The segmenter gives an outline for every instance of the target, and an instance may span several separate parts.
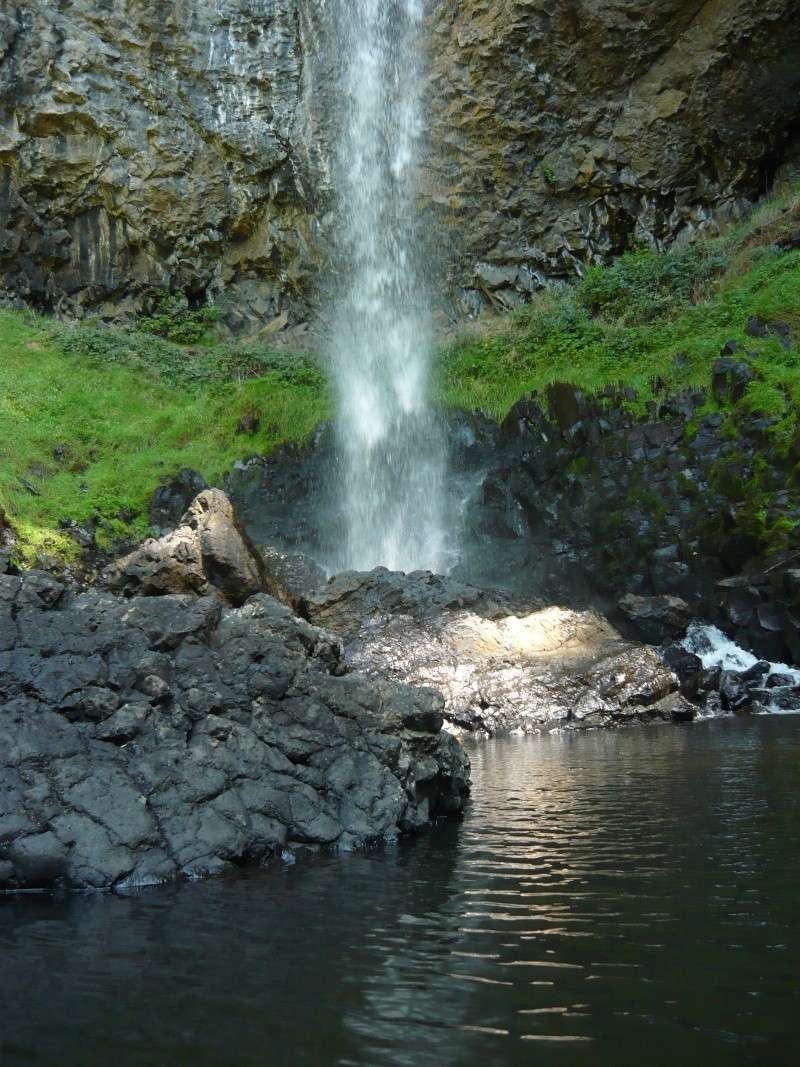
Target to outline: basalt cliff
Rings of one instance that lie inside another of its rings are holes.
[[[311,315],[310,295],[327,256],[331,214],[330,147],[337,134],[337,63],[328,29],[330,11],[321,0],[180,0],[168,5],[146,0],[60,2],[6,0],[0,12],[0,288],[8,297],[74,315],[95,308],[111,319],[145,308],[156,291],[179,290],[197,304],[214,298],[234,333],[251,333],[276,322],[302,323]],[[515,306],[549,279],[572,277],[584,263],[603,261],[641,239],[666,247],[735,214],[766,189],[784,162],[796,154],[800,113],[800,22],[794,0],[475,0],[457,4],[430,2],[429,114],[423,206],[437,217],[452,314]]]

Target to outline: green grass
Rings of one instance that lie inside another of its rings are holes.
[[[775,242],[800,232],[800,184],[794,183],[764,203],[750,218],[716,239],[662,255],[646,249],[632,250],[610,267],[591,268],[575,287],[545,290],[519,312],[485,320],[448,346],[442,361],[439,394],[442,404],[480,410],[501,420],[522,396],[541,394],[555,381],[567,381],[592,394],[618,386],[634,391],[629,405],[641,414],[656,394],[709,386],[712,366],[726,341],[737,340],[760,377],[749,389],[741,409],[775,418],[774,435],[783,439],[793,434],[800,403],[800,251],[780,251]],[[749,318],[786,323],[796,345],[787,353],[775,339],[754,339],[744,333]]]
[[[185,360],[192,356],[176,348],[148,347],[137,336],[98,327],[82,327],[72,335],[38,317],[0,311],[0,500],[19,533],[20,553],[28,562],[40,555],[67,557],[76,553],[75,545],[59,530],[59,519],[99,520],[99,540],[108,544],[145,532],[148,500],[161,479],[183,466],[197,468],[210,481],[218,481],[236,459],[267,451],[285,441],[302,440],[328,415],[328,399],[319,377],[296,380],[277,367],[257,377],[227,377],[236,359],[227,348],[210,349],[197,358],[213,367],[215,351],[221,372],[203,374],[201,382],[187,384],[183,370],[152,365],[152,358]],[[260,417],[258,433],[246,436],[236,433],[240,418],[251,413]],[[39,495],[29,492],[26,481]]]
[[[162,298],[137,329],[113,329],[91,321],[71,328],[28,314],[0,311],[0,501],[17,529],[22,557],[76,555],[77,548],[58,528],[61,519],[98,523],[99,540],[108,545],[145,533],[148,501],[158,482],[184,465],[199,469],[210,482],[218,481],[236,459],[266,453],[280,443],[304,440],[329,413],[328,392],[318,363],[308,355],[277,352],[259,344],[225,344],[216,337],[213,310],[191,311],[185,300]],[[748,218],[716,239],[663,255],[637,248],[609,267],[590,269],[576,286],[545,290],[521,311],[481,321],[439,353],[438,402],[502,418],[524,395],[542,395],[551,382],[568,381],[593,394],[620,386],[633,391],[626,402],[640,414],[655,396],[709,385],[713,364],[727,340],[737,340],[758,374],[730,421],[752,414],[769,416],[774,444],[784,448],[795,436],[800,402],[800,251],[781,251],[775,243],[800,232],[800,183],[794,182],[767,200]],[[796,344],[787,353],[775,339],[748,338],[744,328],[750,318],[786,323]],[[244,415],[257,415],[261,424],[255,436],[236,434]]]

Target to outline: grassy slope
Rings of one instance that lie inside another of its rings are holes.
[[[33,316],[0,311],[0,501],[16,525],[23,556],[75,554],[76,548],[59,530],[59,519],[99,520],[99,536],[108,542],[145,531],[147,501],[161,478],[183,466],[193,466],[215,481],[238,458],[268,451],[280,442],[304,439],[329,412],[328,397],[318,373],[289,358],[217,345],[178,346],[147,335],[87,325],[71,331]],[[742,410],[770,415],[777,443],[794,435],[800,406],[800,353],[785,351],[777,341],[748,338],[743,329],[751,317],[788,324],[796,343],[800,338],[800,251],[780,251],[775,243],[800,232],[800,183],[773,195],[748,219],[719,239],[663,256],[639,250],[609,268],[592,269],[575,288],[542,293],[523,311],[482,322],[446,349],[440,362],[439,397],[442,404],[482,410],[501,418],[521,396],[542,391],[554,380],[568,380],[592,392],[617,384],[636,390],[631,405],[642,411],[656,389],[672,391],[691,385],[708,386],[712,364],[726,341],[739,340],[761,374],[741,403]],[[236,433],[240,418],[253,413],[261,419],[258,432],[250,437]],[[19,479],[29,482],[40,494],[34,496]]]
[[[792,433],[800,404],[800,358],[795,344],[800,340],[800,251],[780,251],[775,242],[800,233],[800,184],[793,183],[764,203],[745,221],[718,239],[665,255],[644,251],[629,253],[612,267],[591,269],[584,280],[570,290],[541,292],[524,310],[493,320],[455,341],[446,354],[441,392],[445,404],[482,409],[501,419],[522,395],[541,392],[553,381],[569,381],[592,393],[617,384],[634,389],[633,407],[642,411],[656,388],[671,393],[690,386],[708,387],[712,365],[726,341],[737,340],[762,376],[750,387],[743,407],[776,418],[775,435]],[[752,317],[785,323],[792,332],[796,350],[786,353],[777,340],[757,340],[744,334],[745,326]]]
[[[59,519],[68,517],[81,523],[100,516],[100,536],[108,542],[146,530],[146,504],[160,478],[184,465],[198,468],[211,480],[218,478],[238,458],[269,450],[279,442],[304,438],[327,414],[327,399],[318,385],[288,382],[276,371],[251,380],[184,385],[171,383],[148,367],[134,367],[94,356],[65,355],[63,337],[42,319],[0,311],[0,500],[19,531],[23,554],[32,557],[36,552],[74,554],[74,545],[58,530]],[[261,417],[259,431],[250,437],[235,433],[241,416],[255,413]],[[19,479],[29,482],[41,495],[34,496]],[[54,450],[63,449],[65,460],[58,462]]]

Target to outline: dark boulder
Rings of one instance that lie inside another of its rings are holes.
[[[719,682],[719,691],[723,708],[727,711],[739,714],[747,713],[753,710],[754,692],[759,687],[756,680],[747,681],[741,672],[730,670],[722,670]]]
[[[187,509],[195,498],[209,486],[200,473],[189,468],[184,468],[158,488],[153,495],[150,507],[150,523],[158,533],[163,534],[177,526]]]
[[[655,643],[682,635],[692,620],[692,612],[686,601],[679,597],[664,595],[648,597],[629,594],[619,601],[619,607],[643,639]]]
[[[673,643],[661,649],[661,655],[664,662],[678,677],[681,685],[681,691],[691,697],[696,697],[700,689],[703,673],[702,660],[695,654],[686,650],[680,643]]]
[[[101,888],[129,889],[176,878],[193,878],[262,862],[288,848],[350,848],[423,828],[435,815],[459,813],[467,788],[469,762],[455,739],[441,732],[443,700],[437,692],[347,674],[338,641],[262,593],[238,609],[224,609],[217,597],[168,596],[127,600],[99,590],[77,596],[34,574],[23,577],[0,576],[0,889]],[[13,635],[13,646],[4,651],[3,632]]]

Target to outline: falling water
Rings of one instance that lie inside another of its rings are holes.
[[[365,570],[381,564],[394,569],[444,569],[445,550],[444,528],[445,448],[430,403],[431,326],[424,281],[424,254],[414,196],[423,124],[421,102],[421,34],[423,0],[335,0],[337,43],[342,63],[341,97],[345,122],[336,155],[339,217],[336,245],[337,283],[331,353],[335,382],[341,503],[345,511],[346,531],[337,567]]]

